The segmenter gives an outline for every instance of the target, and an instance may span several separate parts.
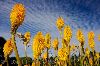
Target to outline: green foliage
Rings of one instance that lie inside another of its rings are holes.
[[[21,57],[22,63],[24,66],[26,63],[26,57]],[[32,64],[32,58],[28,57],[27,58],[27,62],[28,64]]]

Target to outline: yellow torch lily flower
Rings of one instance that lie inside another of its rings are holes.
[[[62,17],[59,17],[56,22],[56,25],[59,30],[61,30],[64,26],[64,21]]]
[[[92,58],[89,58],[89,62],[91,66],[93,65],[93,61]]]
[[[77,32],[76,36],[78,41],[79,41],[79,42],[84,44],[85,39],[83,34],[81,30],[79,29]]]
[[[95,35],[93,31],[90,31],[88,34],[88,38],[89,40],[94,39]]]
[[[11,30],[12,32],[17,30],[18,26],[20,26],[24,20],[25,14],[25,9],[23,4],[19,3],[18,3],[14,5],[10,13],[10,17],[11,25]]]
[[[33,61],[31,66],[40,66],[40,61],[37,62]]]
[[[94,49],[95,45],[95,44],[94,40],[88,40],[88,41],[90,48]]]
[[[32,65],[33,66],[35,66],[35,62],[33,60]]]
[[[26,32],[24,35],[25,41],[24,39],[24,44],[28,44],[30,40],[31,37],[30,32]]]
[[[49,50],[50,48],[51,41],[51,37],[50,33],[47,33],[45,36],[45,48],[46,46]]]
[[[65,26],[64,31],[64,39],[69,43],[72,37],[72,31],[70,27],[71,26]]]
[[[69,45],[68,41],[66,41],[63,37],[62,39],[62,46],[64,47],[68,47]]]
[[[3,49],[4,55],[4,57],[8,57],[13,51],[14,46],[13,45],[11,39],[7,40],[7,41],[4,45]]]
[[[34,57],[39,57],[40,54],[41,56],[41,53],[45,47],[45,38],[42,33],[43,32],[39,32],[34,36],[33,41],[32,49],[34,53]]]
[[[46,60],[47,58],[47,53],[46,51],[43,55],[43,59]]]
[[[89,55],[90,53],[89,49],[87,48],[85,49],[86,55]]]
[[[75,46],[76,45],[72,44],[70,50],[73,51],[75,50]]]
[[[89,56],[90,52],[88,48],[86,48],[85,51],[87,57],[89,58]]]
[[[60,48],[58,51],[58,56],[59,60],[66,61],[67,59],[68,54],[67,53],[67,48]]]
[[[94,38],[95,35],[93,31],[92,31],[88,33],[88,43],[90,47],[90,48],[94,49],[95,45]]]
[[[99,53],[96,53],[96,56],[98,60],[100,57]]]
[[[59,43],[58,38],[56,38],[52,41],[53,47],[56,51],[58,49],[58,45]]]

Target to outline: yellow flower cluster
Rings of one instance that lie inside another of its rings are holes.
[[[86,48],[85,51],[87,57],[89,58],[89,56],[90,52],[88,48]]]
[[[35,62],[34,60],[32,63],[32,66],[40,66],[40,61]]]
[[[25,14],[25,9],[23,5],[23,4],[18,3],[14,5],[11,11],[10,15],[11,27],[12,30],[16,30],[18,27],[19,26],[21,25],[24,20]]]
[[[89,49],[87,48],[86,47],[85,51],[88,56],[90,53]]]
[[[64,21],[62,17],[59,17],[56,22],[56,25],[59,30],[61,30],[64,26]]]
[[[8,57],[13,51],[14,46],[13,45],[11,39],[7,40],[7,41],[4,45],[3,49],[4,55],[4,57]]]
[[[56,51],[58,49],[58,45],[59,43],[58,38],[56,38],[52,41],[53,47]]]
[[[65,26],[64,31],[64,39],[69,43],[72,37],[72,31],[70,27],[71,26]]]
[[[32,66],[35,66],[35,62],[32,62]]]
[[[90,40],[88,41],[90,48],[94,49],[95,45],[95,44],[94,40]]]
[[[45,47],[45,38],[42,33],[43,32],[39,32],[34,36],[33,40],[33,44],[32,49],[34,53],[33,55],[35,59],[36,57],[36,60],[39,56],[40,54],[41,56],[41,53]]]
[[[75,45],[73,43],[70,49],[71,51],[75,50]]]
[[[84,44],[85,39],[83,34],[81,30],[79,29],[77,32],[76,36],[78,41],[79,41],[79,42]]]
[[[46,51],[43,55],[43,59],[46,60],[47,56],[47,52]]]
[[[95,35],[93,31],[90,31],[88,34],[88,38],[89,40],[94,39]]]
[[[50,49],[51,40],[51,36],[50,33],[47,33],[45,36],[45,47],[49,49]]]
[[[31,37],[30,32],[26,32],[24,35],[25,40],[24,43],[26,46],[29,42]]]
[[[58,56],[59,60],[66,61],[67,59],[68,53],[67,52],[67,48],[60,48],[58,51]]]
[[[62,47],[67,47],[67,49],[69,45],[68,41],[66,41],[63,37],[62,39]]]
[[[91,66],[93,65],[93,61],[92,58],[89,58],[89,62]]]
[[[100,57],[99,53],[96,53],[96,56],[98,60]]]
[[[95,36],[93,31],[92,31],[88,33],[88,41],[90,48],[94,49],[95,44],[94,40],[94,36]]]

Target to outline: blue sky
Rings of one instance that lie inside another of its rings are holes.
[[[10,25],[9,14],[13,5],[16,3],[23,3],[26,9],[26,16],[23,24],[19,27],[18,32],[20,32],[24,34],[26,31],[30,31],[32,36],[31,38],[33,38],[33,37],[38,31],[42,31],[44,35],[46,32],[50,32],[52,37],[52,38],[59,37],[59,34],[55,24],[56,20],[59,16],[62,16],[64,18],[65,24],[70,25],[73,31],[73,37],[71,41],[71,43],[79,44],[75,37],[76,30],[79,28],[83,29],[83,31],[86,39],[87,37],[87,32],[91,31],[91,30],[95,32],[96,36],[95,40],[96,42],[96,51],[100,52],[100,45],[98,40],[97,42],[97,36],[100,32],[100,18],[99,20],[100,14],[100,0],[0,0],[0,36],[2,36],[6,39],[10,38]],[[23,47],[22,42],[16,38],[16,40],[20,56],[24,56]],[[32,57],[32,53],[31,48],[30,46],[27,51],[28,52],[28,56]],[[86,41],[86,45],[84,46],[87,46],[87,38]],[[31,39],[30,44],[32,44],[32,40]],[[53,50],[49,50],[52,52],[53,54]],[[14,56],[14,52],[13,54],[10,56]]]

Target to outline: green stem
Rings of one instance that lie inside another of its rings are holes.
[[[55,58],[56,56],[56,50],[54,50]]]
[[[68,57],[69,61],[69,66],[71,66],[70,59],[70,45],[68,44],[69,53]]]
[[[79,49],[79,56],[80,66],[82,66],[81,57],[81,52],[80,45],[78,49]]]
[[[34,59],[35,65],[36,66],[36,59]]]
[[[48,57],[49,59],[48,51],[49,49],[47,47],[47,66],[48,64]]]
[[[99,59],[97,59],[97,63],[98,61],[97,65],[99,66]]]
[[[96,50],[92,49],[93,55],[93,65],[95,65],[94,61],[95,63],[95,52],[94,51]]]
[[[75,59],[76,61],[75,57],[75,53],[74,56],[74,65],[76,66]]]
[[[5,61],[7,62],[7,66],[9,66],[8,57],[5,57]]]
[[[22,66],[21,60],[20,60],[17,48],[15,41],[15,34],[12,34],[12,41],[14,46],[14,50],[16,57],[16,58],[18,62],[18,66]]]
[[[27,55],[27,47],[26,44],[24,49],[25,53],[26,61],[26,66],[28,64],[27,60],[28,62]]]

